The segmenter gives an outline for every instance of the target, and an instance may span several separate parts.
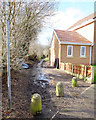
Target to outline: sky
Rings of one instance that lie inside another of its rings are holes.
[[[50,17],[50,19],[46,20],[46,24],[44,24],[44,26],[41,32],[39,33],[38,38],[39,43],[43,45],[47,45],[52,38],[53,31],[54,29],[65,30],[71,26],[79,20],[85,17],[94,12],[94,4],[95,0],[55,0],[58,5],[56,9],[55,14],[54,16]]]

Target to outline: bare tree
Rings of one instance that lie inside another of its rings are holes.
[[[15,2],[15,0],[12,1],[14,2],[10,2],[10,0],[9,1],[7,5],[8,5],[8,15],[10,30],[10,55],[11,69],[16,69],[22,66],[19,65],[20,61],[24,59],[25,55],[27,55],[29,50],[29,46],[31,41],[35,41],[38,34],[38,32],[42,27],[45,17],[52,15],[54,6],[54,2],[51,1],[53,0],[49,0],[48,2],[45,1],[41,2],[38,0],[33,1],[29,3],[27,2]],[[0,41],[2,42],[2,66],[5,67],[6,67],[7,60],[6,55],[7,57],[6,39],[6,11],[5,4],[4,0],[0,1],[0,27],[1,37]]]

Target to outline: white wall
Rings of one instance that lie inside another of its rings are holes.
[[[88,40],[91,41],[92,43],[94,43],[94,23],[92,23],[80,29],[76,30],[76,32],[77,32],[86,38],[87,38]],[[90,60],[89,61],[91,60],[91,63],[93,63],[93,58],[92,59],[90,58]],[[90,54],[93,56],[93,53]],[[90,63],[90,62],[89,62]]]
[[[93,43],[94,37],[94,23],[92,23],[84,27],[77,30],[75,31],[77,32],[86,38]]]
[[[51,45],[51,66],[53,66],[53,62],[55,61],[55,57],[54,46],[55,36],[53,36],[53,39]]]
[[[90,21],[85,21],[87,22],[80,24],[82,25],[76,26],[75,27],[70,29],[72,31],[76,29],[77,28],[81,27],[83,25],[87,25],[75,31],[77,32],[87,39],[93,43],[94,43],[94,22],[88,25],[85,24],[87,23],[88,24],[89,23],[93,21],[94,20],[88,20]],[[92,57],[91,62],[93,63],[94,58]],[[93,56],[94,53],[91,53],[92,56]],[[93,51],[93,50],[92,49],[92,51]]]

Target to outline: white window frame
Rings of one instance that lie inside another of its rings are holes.
[[[86,50],[86,46],[81,46],[80,48],[80,57],[86,57]],[[85,48],[85,50],[84,55],[81,54],[82,52],[82,48]]]
[[[71,45],[67,45],[67,57],[72,57],[73,55],[73,46]],[[68,48],[71,47],[71,55],[68,55]]]

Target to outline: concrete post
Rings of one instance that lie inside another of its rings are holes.
[[[90,82],[93,83],[94,83],[94,66],[91,66],[91,75]]]
[[[64,71],[65,69],[65,62],[64,64]]]
[[[72,87],[77,87],[77,79],[78,78],[74,77],[72,79]]]
[[[36,113],[41,113],[42,111],[42,105],[41,96],[37,93],[36,93],[32,95],[30,108],[30,112],[34,115],[38,114]]]
[[[64,97],[64,87],[62,82],[58,82],[56,85],[56,96],[62,97],[63,95]]]

